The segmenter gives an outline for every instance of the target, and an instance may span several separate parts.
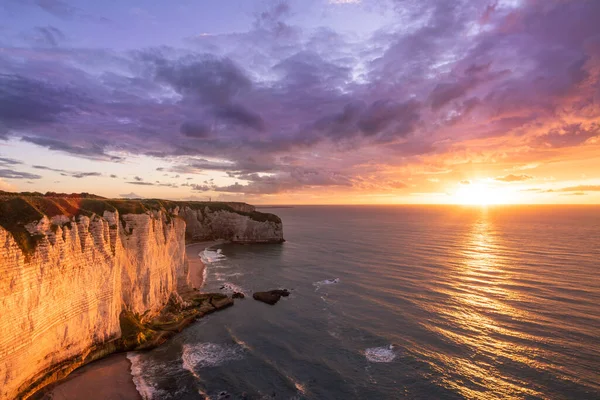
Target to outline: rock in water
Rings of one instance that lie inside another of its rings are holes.
[[[282,289],[272,290],[264,292],[255,292],[252,297],[256,300],[272,305],[276,304],[282,296],[285,297],[289,296],[290,292],[286,289],[281,290]]]
[[[232,296],[233,299],[239,298],[240,299],[244,299],[245,297],[245,295],[243,293],[239,292],[234,292]]]

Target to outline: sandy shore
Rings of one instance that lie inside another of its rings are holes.
[[[204,283],[204,276],[205,266],[198,254],[205,249],[210,246],[216,244],[216,242],[200,242],[186,245],[186,252],[189,268],[189,275],[192,287],[198,289],[202,287]]]
[[[35,398],[45,400],[77,400],[81,399],[96,400],[143,400],[132,380],[130,369],[131,364],[124,353],[109,356],[106,358],[87,365],[75,371],[65,380],[48,390],[40,397],[36,395]]]
[[[35,395],[34,399],[49,400],[78,400],[82,399],[91,400],[143,400],[133,382],[131,374],[131,364],[125,353],[113,355],[85,366],[75,371],[63,381]],[[189,265],[189,274],[192,287],[200,289],[203,285],[205,266],[198,254],[207,248],[223,242],[221,241],[209,241],[190,244],[185,247]]]

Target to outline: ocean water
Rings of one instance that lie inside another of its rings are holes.
[[[201,254],[208,263],[206,291],[242,291],[251,298],[237,301],[234,307],[202,319],[162,347],[146,353],[130,353],[135,383],[146,399],[160,399],[600,399],[600,207],[502,207],[480,208],[458,207],[335,207],[284,208],[269,210],[282,216],[286,241],[283,245],[220,245]],[[289,288],[292,294],[273,307],[253,300],[251,292],[276,288]]]

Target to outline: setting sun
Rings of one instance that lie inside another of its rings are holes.
[[[484,183],[471,183],[467,184],[461,184],[454,196],[457,204],[472,205],[480,205],[503,204],[511,203],[509,194],[505,191],[501,190],[501,188],[493,187]]]
[[[264,398],[340,399],[457,398],[483,400],[520,399],[600,399],[600,105],[600,0],[276,0],[180,1],[0,0],[0,400],[39,398],[68,400]]]

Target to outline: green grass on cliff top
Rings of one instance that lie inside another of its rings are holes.
[[[276,215],[254,211],[250,212],[237,211],[229,204],[245,204],[243,203],[211,202],[177,201],[154,199],[107,199],[86,193],[77,194],[47,193],[29,192],[17,193],[0,191],[0,225],[6,230],[11,232],[17,243],[26,256],[32,254],[41,236],[33,236],[28,233],[24,226],[29,223],[39,221],[45,215],[50,218],[59,215],[64,215],[70,218],[79,215],[91,216],[95,214],[101,216],[107,211],[113,212],[118,211],[121,216],[128,214],[140,214],[155,210],[163,210],[168,214],[176,207],[188,207],[192,209],[201,210],[208,208],[210,212],[225,211],[236,213],[247,216],[255,221],[281,223],[281,219]]]

